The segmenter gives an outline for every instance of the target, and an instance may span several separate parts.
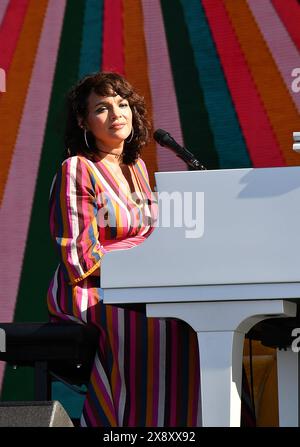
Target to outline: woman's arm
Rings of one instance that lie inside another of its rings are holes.
[[[75,284],[91,274],[98,276],[100,275],[100,268],[101,258],[104,253],[100,246],[97,219],[98,206],[95,189],[96,182],[92,172],[84,158],[75,156],[68,159],[63,163],[60,170],[57,175],[55,189],[52,195],[53,204],[50,217],[51,231],[57,246],[64,269],[70,283]]]

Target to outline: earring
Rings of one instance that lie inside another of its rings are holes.
[[[84,138],[87,148],[90,149],[87,139],[87,131],[88,130],[84,129]]]
[[[133,126],[131,130],[131,135],[129,139],[124,141],[126,141],[126,143],[130,143],[132,140],[134,135],[134,131]]]

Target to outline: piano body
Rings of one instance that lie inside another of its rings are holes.
[[[198,337],[200,361],[202,417],[202,426],[239,426],[243,344],[245,336],[254,326],[263,321],[282,321],[295,317],[300,290],[300,167],[269,168],[174,172],[155,173],[158,196],[159,216],[157,227],[144,243],[129,250],[121,250],[108,253],[103,258],[101,280],[105,304],[120,304],[145,303],[147,316],[161,318],[178,318],[187,322],[196,332]],[[298,355],[291,350],[286,350],[278,358],[280,425],[298,426]],[[260,326],[260,330],[253,335],[264,334],[264,326]]]

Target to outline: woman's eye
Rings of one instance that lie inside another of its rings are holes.
[[[128,105],[128,103],[122,103],[121,102],[120,107],[127,107]]]
[[[96,108],[96,113],[101,113],[105,111],[107,109],[105,107],[101,107],[97,109]]]

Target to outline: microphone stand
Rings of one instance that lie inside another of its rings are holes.
[[[207,168],[202,165],[199,160],[197,160],[195,156],[185,148],[184,147],[184,151],[179,145],[177,148],[177,156],[181,158],[184,161],[194,170],[207,170]]]
[[[162,129],[158,129],[154,132],[153,136],[156,142],[160,145],[168,148],[175,151],[176,155],[183,160],[194,170],[207,170],[194,155],[184,147],[180,146],[174,139],[170,134]]]

